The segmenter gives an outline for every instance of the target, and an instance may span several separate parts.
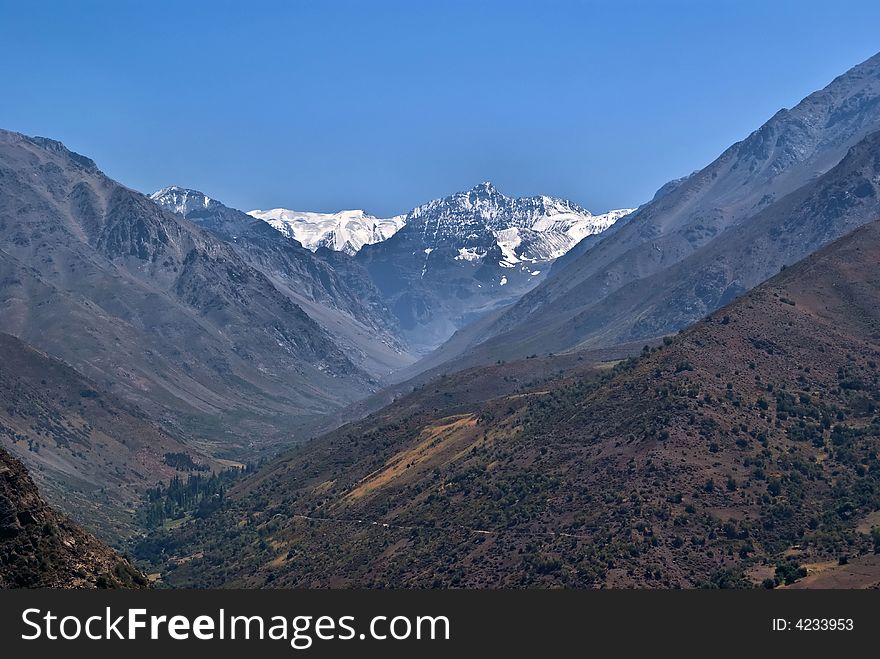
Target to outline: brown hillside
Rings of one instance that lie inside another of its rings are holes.
[[[774,574],[795,578],[801,565],[822,565],[874,551],[864,520],[880,508],[880,419],[877,414],[880,349],[880,223],[875,222],[830,245],[658,348],[617,366],[607,376],[562,378],[488,400],[468,410],[442,409],[394,415],[406,398],[365,422],[344,427],[258,472],[239,487],[231,508],[160,539],[166,549],[182,558],[203,551],[196,560],[169,562],[165,576],[171,583],[209,585],[553,587],[749,585]]]
[[[146,587],[146,578],[127,561],[89,534],[47,506],[41,498],[36,487],[22,464],[0,448],[0,588],[119,588]]]
[[[63,362],[45,355],[9,335],[0,333],[0,446],[25,462],[48,500],[68,515],[92,529],[105,540],[117,540],[132,533],[132,512],[146,489],[174,476],[178,471],[164,461],[166,453],[187,455],[210,466],[216,466],[160,428],[137,408],[106,392]]]

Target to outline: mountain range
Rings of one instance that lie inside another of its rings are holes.
[[[150,195],[150,199],[235,245],[247,260],[285,290],[317,322],[329,330],[361,367],[378,377],[386,377],[408,365],[418,356],[438,346],[459,328],[488,311],[508,305],[543,279],[552,264],[585,238],[597,236],[634,209],[623,209],[596,216],[570,201],[544,196],[516,199],[504,196],[488,181],[469,190],[429,202],[403,215],[381,220],[360,210],[326,214],[278,209],[245,213],[228,207],[198,191],[171,185]],[[273,237],[264,225],[247,218],[259,219],[281,235]],[[386,355],[371,354],[378,345]],[[327,315],[328,305],[336,315]]]
[[[849,213],[848,205],[870,205],[874,197],[848,199],[825,178],[826,188],[814,187],[816,179],[836,167],[853,147],[870,150],[870,145],[856,146],[880,127],[880,55],[876,55],[842,75],[789,110],[780,110],[765,125],[729,148],[705,168],[665,185],[654,199],[619,222],[598,241],[583,242],[558,263],[555,275],[522,297],[511,308],[477,328],[469,328],[467,336],[454,337],[433,362],[446,361],[464,352],[463,365],[496,358],[611,344],[677,331],[789,264],[872,217],[863,213],[860,219],[830,217],[822,211]],[[760,251],[751,248],[747,234],[759,224],[765,234]],[[788,213],[795,204],[801,204],[799,220],[813,222],[811,229],[789,219]],[[697,268],[686,265],[710,253],[724,256],[724,262],[703,260]],[[657,289],[674,287],[659,300]]]
[[[838,573],[857,563],[860,587],[880,585],[880,569],[869,532],[878,507],[880,395],[880,222],[873,222],[791,267],[679,335],[628,360],[593,366],[575,354],[554,357],[552,374],[538,358],[465,371],[420,388],[377,413],[316,440],[271,463],[236,487],[228,508],[154,542],[170,553],[162,577],[175,586],[298,587],[683,587],[776,585],[807,565]]]
[[[553,262],[585,237],[601,233],[630,211],[626,209],[597,216],[569,201],[545,196],[521,198],[508,198],[487,181],[470,190],[432,201],[407,213],[403,227],[387,240],[363,247],[355,256],[368,270],[390,306],[409,342],[422,352],[434,348],[456,331],[481,315],[511,303],[542,281]]]
[[[0,583],[20,569],[28,584],[143,585],[141,573],[37,498],[34,481],[50,504],[106,541],[130,548],[142,567],[172,587],[705,587],[845,584],[862,587],[880,586],[880,445],[880,58],[877,54],[771,120],[702,169],[667,183],[642,207],[595,215],[569,200],[545,196],[510,198],[486,182],[385,220],[357,210],[332,214],[236,210],[196,190],[171,185],[147,197],[110,179],[90,160],[51,140],[0,130],[0,443]],[[216,472],[273,455],[264,465],[223,474],[223,489],[196,514],[176,502],[174,523],[140,528],[133,510],[163,494],[163,484],[191,471]],[[84,556],[97,556],[98,573],[83,573]]]

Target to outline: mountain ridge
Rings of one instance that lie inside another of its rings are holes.
[[[663,186],[654,197],[597,240],[585,241],[557,263],[552,276],[521,298],[459,351],[498,352],[499,357],[528,354],[539,343],[547,350],[560,351],[586,345],[609,345],[614,342],[648,337],[644,334],[604,335],[589,322],[578,328],[571,319],[626,312],[625,306],[616,306],[611,296],[642,285],[649,290],[652,277],[678,264],[714,240],[722,240],[727,231],[749,221],[763,210],[829,171],[843,159],[849,149],[880,127],[880,53],[848,71],[789,110],[782,110],[743,140],[731,146],[705,168]],[[633,315],[649,315],[648,308],[637,308]]]
[[[332,336],[337,344],[345,349],[347,357],[375,377],[382,377],[413,360],[400,335],[399,327],[364,269],[346,254],[319,247],[313,252],[305,248],[297,240],[277,231],[264,221],[227,206],[201,192],[177,186],[169,186],[149,196],[153,201],[205,229],[231,245],[251,266],[260,271],[283,293],[306,312],[312,319]]]
[[[365,395],[376,385],[371,377],[355,366],[309,316],[276,288],[265,275],[247,264],[234,249],[208,232],[160,208],[146,197],[107,178],[94,165],[57,144],[0,130],[0,270],[7,273],[0,288],[0,329],[64,360],[106,389],[140,405],[182,435],[192,434],[220,450],[247,451],[256,427],[269,444],[296,433],[312,418]]]
[[[491,369],[528,368],[529,360],[453,374],[403,398],[370,417],[329,434],[274,461],[237,486],[230,509],[164,537],[160,544],[172,552],[162,576],[174,585],[317,587],[711,587],[774,586],[805,564],[844,564],[841,555],[868,566],[859,583],[868,588],[880,584],[880,564],[867,562],[875,548],[863,522],[880,507],[878,448],[880,297],[880,222],[874,221],[821,249],[664,343],[630,360],[533,381],[491,399],[471,394],[468,388]],[[206,553],[203,559],[183,562],[195,543]],[[552,358],[577,360],[575,353]]]

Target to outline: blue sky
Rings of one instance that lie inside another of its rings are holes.
[[[570,198],[595,212],[642,203],[663,183],[702,166],[773,115],[880,49],[880,2],[622,0],[595,2],[334,1],[237,2],[29,1],[0,0],[0,127],[60,139],[71,148],[94,158],[111,177],[145,192],[173,183],[196,188],[243,210],[281,206],[307,210],[362,208],[381,215],[401,212],[427,200],[491,179],[507,195],[551,194]]]

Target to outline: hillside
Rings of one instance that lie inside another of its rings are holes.
[[[66,361],[101,387],[136,404],[180,434],[191,434],[213,451],[235,455],[252,454],[280,441],[295,439],[299,430],[315,419],[371,392],[374,380],[354,364],[326,332],[258,270],[247,264],[232,246],[106,177],[91,160],[68,150],[58,142],[2,131],[0,135],[0,329]]]
[[[0,588],[137,588],[147,586],[146,578],[125,559],[46,505],[41,498],[23,465],[0,447]]]
[[[378,378],[413,361],[401,339],[399,326],[364,268],[346,254],[319,247],[314,254],[292,237],[273,228],[268,223],[225,205],[198,191],[172,186],[152,194],[150,198],[162,207],[177,213],[229,243],[248,264],[265,275],[279,291],[285,294],[331,335],[334,341],[356,365]]]
[[[146,489],[179,473],[167,456],[189,456],[189,461],[206,469],[219,466],[159,427],[140,410],[109,394],[62,362],[39,352],[10,335],[0,335],[0,447],[24,461],[49,502],[70,517],[87,526],[107,541],[117,541],[135,532],[131,514]]]
[[[784,109],[743,140],[731,146],[705,168],[668,184],[649,202],[621,220],[599,240],[584,241],[564,257],[545,282],[529,292],[487,326],[467,337],[452,340],[459,347],[445,350],[444,359],[465,351],[464,364],[541,352],[566,350],[584,346],[604,346],[680,329],[769,276],[783,264],[794,262],[854,227],[850,222],[835,223],[825,235],[815,235],[815,226],[834,218],[834,213],[851,201],[835,192],[825,199],[815,197],[816,206],[826,206],[832,215],[800,213],[799,219],[812,218],[803,229],[785,216],[792,198],[840,163],[850,149],[880,128],[880,55],[874,55],[789,109]],[[730,231],[748,232],[755,222],[765,223],[772,215],[775,219],[773,240],[764,242],[762,252],[745,255],[749,242],[730,238]],[[711,254],[727,261],[708,273],[685,266],[685,260]],[[697,288],[696,293],[657,302],[658,288],[653,285],[661,277],[664,289]],[[807,233],[810,240],[785,239],[788,231]]]
[[[405,398],[363,422],[340,429],[266,466],[236,487],[229,508],[140,547],[155,557],[159,546],[171,553],[163,578],[175,585],[249,586],[490,587],[675,587],[755,585],[795,580],[804,571],[833,570],[852,559],[860,566],[859,586],[880,584],[870,533],[880,507],[880,416],[880,223],[871,223],[791,267],[683,333],[598,376],[587,372],[529,385],[468,406],[409,409]]]

